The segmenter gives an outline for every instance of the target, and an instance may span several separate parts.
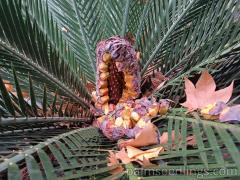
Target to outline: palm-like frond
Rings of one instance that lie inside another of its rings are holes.
[[[187,117],[181,109],[174,109],[165,117],[155,120],[155,123],[161,132],[168,132],[169,137],[175,136],[174,143],[170,137],[165,152],[153,160],[153,161],[161,164],[157,167],[144,169],[139,168],[132,164],[124,165],[125,170],[122,174],[111,175],[110,171],[118,167],[116,166],[107,167],[107,162],[108,150],[112,150],[116,148],[116,144],[108,140],[102,136],[97,129],[93,128],[72,131],[57,137],[50,139],[44,143],[35,146],[17,155],[13,158],[2,163],[0,166],[1,171],[8,168],[8,178],[18,177],[21,167],[18,163],[26,164],[26,171],[30,177],[36,176],[44,178],[61,178],[65,179],[80,178],[121,178],[136,178],[140,177],[144,179],[159,179],[168,177],[171,178],[173,174],[177,174],[183,177],[194,178],[204,178],[223,177],[234,177],[239,176],[240,163],[238,155],[239,150],[237,146],[240,140],[239,135],[240,131],[239,126],[214,122],[210,121],[201,120],[197,114],[193,114],[193,117]],[[195,135],[197,144],[191,150],[187,149],[186,138],[190,135]],[[174,129],[174,134],[171,133]]]
[[[103,0],[102,2],[101,17],[102,34],[102,38],[106,38],[110,37],[114,35],[123,35],[124,31],[127,32],[126,25],[128,17],[124,16],[124,13],[126,13],[126,15],[130,15],[128,14],[130,7],[130,1],[128,0],[121,1],[117,0],[110,1],[106,0]]]
[[[66,120],[73,121],[77,121],[81,120],[85,121],[89,121],[88,116],[91,114],[86,114],[87,111],[83,112],[83,108],[79,107],[79,105],[75,106],[75,108],[73,103],[69,109],[67,106],[63,107],[63,104],[69,103],[68,101],[63,99],[60,101],[56,91],[54,96],[47,92],[46,85],[42,90],[42,96],[41,94],[42,99],[36,96],[35,95],[35,91],[30,74],[28,79],[29,89],[28,94],[24,96],[23,93],[26,93],[20,86],[18,78],[15,69],[13,69],[13,77],[14,79],[16,92],[14,94],[10,92],[10,95],[4,82],[0,76],[0,90],[2,95],[0,99],[1,101],[1,109],[0,107],[2,117],[0,125],[6,127],[10,125],[14,125],[23,124],[30,125],[35,123],[35,125],[43,123],[52,123],[66,121]],[[48,100],[52,97],[52,101]],[[86,118],[80,118],[84,116]],[[25,129],[24,125],[22,129]],[[71,110],[74,109],[74,112]]]
[[[26,19],[23,19],[21,12],[20,5],[17,4],[10,1],[3,1],[1,4],[2,11],[1,26],[1,51],[0,55],[4,63],[1,64],[2,67],[9,68],[10,65],[13,64],[16,70],[21,69],[22,75],[25,73],[27,75],[30,68],[30,73],[33,79],[37,79],[38,82],[49,84],[49,87],[53,89],[59,89],[61,94],[75,100],[83,105],[88,108],[86,96],[89,100],[89,96],[87,91],[81,82],[71,70],[68,64],[67,64],[60,58],[58,53],[54,49],[51,44],[49,44],[46,37],[37,29],[36,23],[32,23],[27,13],[26,15]],[[78,91],[76,92],[83,97],[78,96],[74,91]],[[12,17],[12,19],[8,20],[8,17]]]
[[[142,64],[144,65],[142,71],[143,75],[155,70],[161,70],[170,80],[162,89],[161,93],[163,97],[173,98],[173,94],[181,96],[180,89],[182,92],[182,83],[183,77],[192,73],[201,71],[202,68],[207,68],[214,72],[215,66],[220,58],[238,47],[239,39],[239,24],[236,15],[239,10],[239,1],[171,1],[167,2],[159,1],[150,1],[151,5],[146,6],[146,11],[142,13],[148,16],[139,26],[140,35],[137,33],[137,47],[140,48],[143,53]],[[234,77],[228,77],[231,81]],[[224,63],[228,62],[227,58]],[[157,9],[161,6],[161,10]]]
[[[77,65],[77,61],[74,54],[66,41],[63,37],[63,33],[64,33],[68,30],[63,27],[60,30],[58,26],[53,20],[52,16],[49,12],[47,4],[47,2],[44,4],[41,0],[35,1],[24,0],[23,2],[22,0],[22,6],[26,8],[23,10],[23,14],[25,14],[25,9],[26,9],[31,19],[36,22],[37,26],[46,37],[47,38],[49,43],[53,45],[55,49],[59,54],[59,55],[70,67],[72,71],[80,76],[79,78],[85,82],[85,78],[83,73],[84,71],[84,67],[78,66]]]
[[[166,83],[155,95],[159,97],[166,97],[176,101],[183,96],[183,76],[191,77],[205,68],[211,71],[220,88],[235,79],[235,90],[231,104],[239,101],[239,45],[240,40],[239,15],[240,1],[236,0],[100,0],[24,0],[20,1],[2,0],[0,4],[0,113],[1,117],[0,126],[0,143],[5,145],[0,149],[0,155],[6,160],[1,162],[0,167],[1,177],[11,179],[21,179],[22,175],[29,175],[30,179],[55,179],[59,178],[68,179],[81,178],[132,179],[140,177],[144,179],[151,179],[172,178],[172,172],[177,173],[179,177],[193,179],[202,175],[206,178],[214,178],[215,173],[224,167],[229,173],[217,176],[228,177],[240,176],[239,137],[240,130],[238,125],[225,124],[203,120],[196,114],[186,115],[184,109],[172,109],[167,116],[154,120],[161,133],[167,131],[171,138],[174,129],[175,139],[174,146],[170,137],[165,152],[152,161],[160,165],[152,169],[140,169],[134,164],[123,165],[125,171],[119,174],[111,175],[110,171],[117,166],[107,166],[107,150],[117,148],[116,143],[108,141],[95,127],[71,131],[58,127],[67,121],[71,124],[82,126],[86,121],[91,121],[90,104],[90,97],[86,84],[95,82],[95,51],[97,43],[102,39],[117,35],[125,36],[129,32],[135,36],[135,48],[143,54],[141,58],[142,78],[146,77],[154,71],[160,71],[169,79]],[[187,135],[195,135],[197,144],[189,149],[186,143]],[[37,140],[29,140],[36,131]],[[8,137],[13,137],[8,144]],[[17,155],[15,150],[20,150]]]
[[[96,44],[100,39],[101,34],[99,34],[100,28],[101,28],[97,22],[99,21],[100,5],[99,5],[101,1],[83,1],[81,2],[76,0],[70,1],[58,1],[52,0],[48,2],[49,10],[55,20],[61,28],[64,28],[68,31],[64,34],[63,38],[68,41],[72,50],[75,54],[77,59],[81,64],[81,65],[85,70],[87,75],[93,80],[95,79],[95,50]],[[89,9],[95,9],[93,10]]]
[[[59,32],[54,25],[48,26],[52,34],[48,36],[39,25],[35,19],[31,18],[29,14],[18,1],[1,1],[0,6],[1,10],[0,27],[1,34],[0,47],[0,75],[0,89],[1,93],[0,102],[0,106],[1,118],[0,127],[4,131],[17,129],[22,130],[32,127],[47,127],[56,123],[65,122],[69,122],[90,121],[91,114],[89,110],[90,104],[90,96],[85,86],[86,82],[83,75],[79,74],[80,70],[71,68],[71,62],[75,61],[74,56],[64,50],[66,47],[60,37],[56,37],[50,36]],[[57,40],[61,45],[57,46],[52,41]],[[53,22],[50,18],[47,23]]]
[[[117,0],[110,1],[106,0],[95,1],[93,0],[89,1],[89,0],[84,1],[74,0],[69,1],[65,0],[60,2],[60,1],[51,0],[47,1],[49,8],[49,13],[53,15],[54,21],[58,23],[60,28],[64,28],[68,31],[64,34],[63,38],[69,42],[71,49],[75,54],[78,61],[83,66],[86,73],[91,80],[95,78],[95,51],[97,42],[104,38],[107,38],[114,35],[118,34],[124,36],[126,32],[130,30],[129,25],[129,18],[134,16],[129,15],[131,8],[137,9],[141,9],[143,5],[135,6],[139,3],[134,2],[136,1],[126,0],[123,1]],[[132,28],[136,28],[136,22],[132,25]],[[135,16],[137,17],[137,13]],[[135,17],[133,20],[135,21]]]
[[[37,177],[40,179],[48,178],[46,179],[56,179],[60,177],[64,179],[83,178],[91,177],[95,176],[101,178],[111,175],[109,174],[105,174],[116,167],[108,167],[106,157],[108,153],[106,150],[110,149],[116,145],[116,144],[108,140],[100,134],[96,128],[87,128],[85,129],[75,130],[50,139],[44,143],[33,146],[29,149],[25,151],[22,151],[13,158],[15,159],[5,160],[0,166],[0,171],[2,172],[8,168],[8,173],[2,176],[8,177],[8,179],[21,179],[20,174],[20,168],[26,177],[28,174],[30,178]],[[17,165],[20,163],[23,165],[26,164],[26,169],[23,169]],[[81,158],[81,163],[77,160]],[[39,167],[41,162],[42,168]],[[78,173],[74,173],[77,169]],[[104,151],[98,150],[100,149]]]
[[[173,109],[171,113],[165,117],[161,118],[154,122],[159,123],[160,131],[167,131],[169,136],[170,137],[175,136],[173,143],[171,138],[169,138],[167,146],[167,151],[154,160],[162,160],[168,162],[165,164],[163,164],[155,170],[164,171],[164,169],[172,170],[176,173],[182,170],[186,173],[193,173],[192,175],[198,177],[203,176],[206,178],[214,177],[215,174],[211,174],[211,170],[212,171],[220,172],[220,169],[227,168],[224,170],[230,172],[231,169],[233,173],[226,173],[222,176],[230,177],[231,176],[239,176],[239,171],[240,165],[238,161],[235,157],[239,152],[238,144],[239,142],[239,126],[229,124],[225,124],[211,121],[204,120],[199,117],[197,113],[193,113],[191,117],[187,116],[182,109]],[[196,137],[196,145],[191,149],[187,148],[187,143],[186,137],[193,135]],[[201,172],[203,169],[207,169],[208,173]],[[172,130],[175,132],[172,135]]]

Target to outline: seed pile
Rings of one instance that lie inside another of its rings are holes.
[[[99,42],[97,46],[97,75],[96,92],[93,92],[93,98],[95,102],[97,121],[98,126],[109,139],[116,140],[126,135],[130,138],[135,137],[136,133],[140,132],[150,120],[160,114],[164,114],[168,111],[169,103],[166,99],[159,102],[153,99],[150,100],[145,97],[139,99],[141,78],[140,77],[140,69],[138,61],[139,55],[128,40],[116,36]]]

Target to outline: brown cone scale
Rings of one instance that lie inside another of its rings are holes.
[[[116,105],[121,97],[122,97],[123,90],[125,86],[124,77],[124,73],[122,72],[118,72],[116,65],[114,61],[111,61],[109,64],[109,75],[108,80],[109,98],[109,103],[115,104]]]

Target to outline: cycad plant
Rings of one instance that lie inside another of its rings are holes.
[[[184,77],[189,77],[194,81],[196,77],[203,69],[207,69],[213,76],[219,88],[229,85],[234,79],[234,91],[230,104],[239,103],[240,81],[240,0],[60,0],[0,0],[0,107],[0,144],[0,179],[135,179],[139,178],[146,179],[177,178],[195,179],[196,178],[215,178],[236,177],[240,176],[240,158],[239,154],[240,128],[238,124],[229,124],[205,120],[196,112],[189,114],[178,104],[184,101]],[[118,173],[111,174],[119,165],[108,166],[108,150],[117,150],[116,142],[109,140],[96,128],[91,126],[94,115],[92,111],[91,94],[96,82],[96,48],[99,41],[117,35],[128,38],[131,33],[134,48],[141,53],[140,64],[142,85],[160,71],[167,80],[162,86],[153,92],[152,96],[159,98],[167,98],[174,101],[174,106],[166,115],[152,120],[161,132],[168,132],[169,137],[182,135],[180,139],[176,138],[173,146],[172,138],[168,138],[166,151],[152,160],[160,165],[143,169],[132,163],[123,166],[124,170]],[[194,135],[196,142],[190,149],[186,142],[189,135]]]

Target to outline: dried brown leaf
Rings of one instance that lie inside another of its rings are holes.
[[[108,160],[109,161],[107,165],[110,166],[114,166],[119,164],[119,165],[120,166],[118,166],[114,169],[110,171],[112,175],[113,174],[118,174],[124,171],[124,169],[119,163],[119,160],[117,159],[116,154],[111,151],[109,151],[109,155]]]
[[[187,96],[186,102],[182,103],[181,105],[189,109],[188,110],[188,111],[192,111],[197,109],[201,109],[207,106],[207,105],[215,103],[221,101],[225,103],[227,103],[230,99],[232,95],[233,89],[233,82],[227,87],[223,89],[216,91],[215,92],[216,86],[216,85],[213,78],[212,77],[207,71],[203,71],[201,75],[201,76],[196,84],[196,88],[194,85],[188,78],[185,78],[185,88],[186,98]]]
[[[124,141],[124,140],[119,143],[119,147],[122,148],[128,146],[139,147],[151,145],[160,143],[159,142],[159,139],[158,130],[156,126],[150,122],[148,123],[147,123],[145,127],[141,130],[141,132],[136,135],[135,139],[132,139]]]
[[[121,160],[124,164],[128,164],[129,162],[134,161],[130,159],[127,153],[125,148],[122,148],[121,150],[116,153],[116,158]]]
[[[153,148],[145,151],[143,151],[137,148],[130,146],[128,146],[126,147],[127,151],[128,157],[132,159],[135,159],[143,161],[144,158],[149,159],[156,157],[160,154],[159,153],[164,151],[164,148],[162,147]]]

